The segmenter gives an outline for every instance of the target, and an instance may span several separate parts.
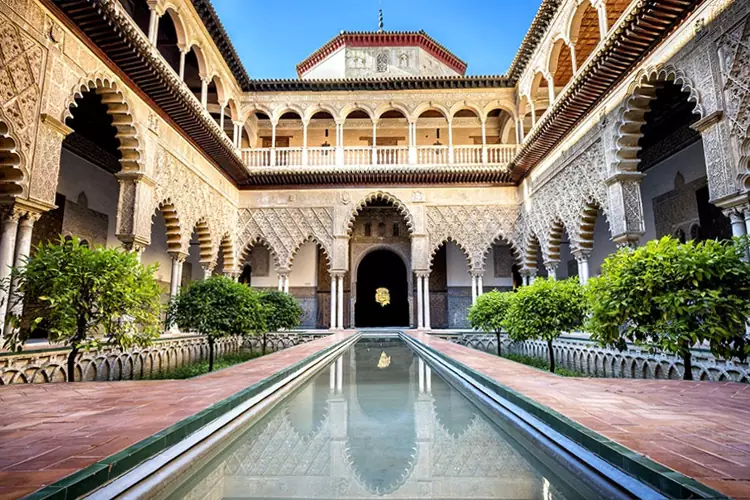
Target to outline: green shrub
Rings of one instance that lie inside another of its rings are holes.
[[[205,374],[209,372],[209,361],[208,360],[197,363],[193,363],[170,370],[159,372],[149,378],[153,380],[176,379],[186,379]],[[214,363],[213,370],[218,370],[242,363],[261,356],[261,354],[252,352],[248,350],[244,350],[239,352],[216,357]]]
[[[515,296],[515,292],[501,292],[494,290],[481,295],[477,298],[476,303],[469,309],[468,318],[470,324],[474,329],[483,331],[487,333],[495,333],[497,342],[497,355],[501,355],[500,333],[502,329],[502,324],[512,301]]]
[[[81,349],[94,349],[105,343],[126,349],[135,345],[146,346],[160,334],[161,290],[154,276],[155,266],[146,267],[140,264],[135,253],[113,248],[89,247],[75,237],[60,243],[40,244],[21,270],[14,270],[13,277],[20,294],[25,300],[25,312],[31,319],[30,329],[10,328],[4,344],[13,350],[21,350],[30,332],[37,328],[45,328],[50,343],[60,343],[71,347],[67,362],[67,381],[74,381],[75,358]],[[11,320],[18,327],[18,317]]]
[[[262,354],[265,354],[267,333],[297,328],[300,324],[303,311],[294,297],[289,294],[276,291],[270,291],[261,294],[261,301],[264,306],[264,313],[265,317],[263,333]]]
[[[577,278],[565,280],[550,280],[538,277],[531,285],[520,287],[517,291],[509,306],[503,325],[507,330],[510,338],[515,341],[541,339],[547,342],[549,354],[549,370],[555,373],[555,362],[552,344],[563,332],[569,332],[578,328],[582,325],[585,312],[585,304],[583,291]]]
[[[200,333],[207,337],[209,346],[209,371],[213,371],[214,359],[214,345],[216,339],[232,335],[251,335],[265,331],[266,311],[261,301],[261,294],[253,289],[223,276],[214,276],[208,279],[193,282],[174,298],[170,306],[169,322],[176,322],[181,329]]]
[[[591,280],[587,287],[587,296],[591,315],[586,327],[602,345],[610,345],[624,351],[627,341],[682,356],[684,364],[684,378],[692,380],[692,362],[691,347],[706,342],[715,356],[727,359],[734,357],[744,360],[750,352],[745,334],[750,314],[750,264],[742,260],[744,253],[742,245],[711,240],[700,242],[690,241],[684,244],[671,237],[665,237],[635,249],[625,248],[604,260],[601,276]]]

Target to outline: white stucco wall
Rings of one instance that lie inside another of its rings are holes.
[[[289,278],[289,283],[290,287],[310,287],[317,286],[317,245],[313,242],[307,242],[299,249],[293,262],[291,272]]]
[[[447,283],[447,287],[471,287],[471,277],[469,273],[468,260],[462,251],[454,243],[448,242],[446,251]],[[483,280],[483,284],[486,290],[495,287],[511,287],[513,283],[512,277],[503,278],[494,276],[494,247],[487,256]]]
[[[602,211],[598,211],[594,231],[594,243],[589,261],[589,270],[591,276],[598,276],[601,272],[601,266],[606,257],[617,251],[617,246],[611,239],[611,235],[608,223]]]
[[[107,247],[118,247],[122,244],[115,236],[116,226],[117,206],[119,194],[119,183],[113,175],[81,158],[63,147],[61,155],[61,161],[57,191],[71,201],[75,203],[82,191],[86,194],[89,209],[108,215],[108,223]]]
[[[312,68],[306,73],[301,76],[301,79],[337,79],[345,77],[346,65],[346,52],[344,46],[329,56],[321,62]]]
[[[640,245],[656,238],[655,221],[653,207],[653,199],[674,189],[674,181],[678,172],[682,174],[687,184],[706,176],[705,159],[702,141],[698,141],[649,169],[646,173],[641,185],[645,224],[645,233],[641,240]]]

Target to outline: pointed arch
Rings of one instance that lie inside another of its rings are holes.
[[[693,113],[702,118],[704,113],[700,97],[694,85],[684,72],[670,65],[660,67],[648,68],[640,71],[633,79],[628,89],[629,96],[620,108],[615,126],[616,135],[615,140],[616,154],[614,170],[636,170],[639,162],[638,154],[640,150],[639,141],[643,137],[642,128],[646,121],[645,116],[650,110],[651,101],[656,97],[656,85],[665,82],[669,82],[678,86],[682,92],[688,94],[687,101],[694,103]]]
[[[367,195],[356,204],[351,211],[347,223],[347,235],[351,236],[355,220],[358,214],[370,203],[374,201],[385,201],[391,203],[404,218],[406,222],[407,228],[410,235],[414,233],[414,219],[407,206],[396,197],[386,192],[381,191],[377,191]]]

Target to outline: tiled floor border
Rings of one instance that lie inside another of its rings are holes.
[[[413,336],[404,333],[402,335],[406,342],[414,344],[456,369],[506,400],[532,415],[556,431],[612,465],[646,484],[650,485],[671,498],[690,498],[727,499],[727,496],[691,478],[658,463],[607,438],[555,411],[481,373],[428,345]]]
[[[25,497],[29,500],[70,500],[90,493],[179,442],[191,434],[272,386],[293,373],[338,349],[343,345],[352,343],[359,336],[355,335],[345,338],[269,376],[191,416],[184,419],[110,456],[39,490]]]

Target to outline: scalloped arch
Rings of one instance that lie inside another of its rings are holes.
[[[350,213],[347,224],[347,235],[351,236],[355,220],[357,216],[370,202],[377,201],[383,201],[390,202],[404,218],[406,222],[409,234],[413,234],[414,230],[414,220],[412,215],[407,206],[396,197],[386,192],[378,191],[369,194],[360,200],[354,207]]]
[[[4,119],[4,114],[0,108],[0,180],[0,196],[14,197],[23,194],[24,188],[24,180],[26,177],[24,171],[24,157],[18,146],[19,142],[15,138],[12,129],[12,123]]]
[[[249,238],[242,249],[242,260],[245,261],[249,253],[253,249],[251,248],[259,245],[267,249],[273,260],[274,265],[274,269],[279,269],[282,267],[278,254],[271,244],[261,235],[255,235]]]
[[[120,144],[118,149],[121,153],[120,163],[123,171],[129,171],[133,172],[142,170],[141,146],[136,124],[131,112],[131,108],[124,95],[118,88],[114,78],[104,75],[96,75],[81,79],[72,90],[60,119],[64,123],[66,119],[73,116],[72,108],[77,107],[76,100],[83,97],[84,93],[92,91],[101,96],[102,101],[107,107],[107,112],[112,118],[116,132],[115,136]]]
[[[641,149],[638,143],[643,136],[642,127],[645,123],[645,115],[650,109],[650,103],[655,97],[656,89],[654,84],[661,82],[671,82],[680,87],[682,91],[688,93],[688,101],[694,103],[693,113],[703,118],[703,109],[698,91],[684,72],[670,65],[662,67],[648,68],[640,71],[634,78],[628,88],[628,97],[621,107],[615,125],[615,169],[636,170],[639,162],[638,153]]]
[[[330,270],[332,261],[331,250],[328,246],[321,242],[321,240],[314,235],[310,234],[303,240],[297,244],[296,244],[289,257],[288,267],[289,265],[290,269],[294,264],[294,260],[297,254],[301,247],[310,242],[313,242],[317,247],[321,248],[326,259],[327,267]]]
[[[236,271],[236,258],[234,240],[231,233],[227,232],[221,238],[219,246],[219,252],[221,253],[223,260],[223,267],[222,272],[229,273]]]
[[[468,251],[467,246],[462,243],[457,239],[452,236],[447,236],[431,248],[430,252],[428,268],[431,272],[433,265],[435,256],[442,246],[447,247],[450,242],[462,251],[466,259],[467,267],[468,271],[474,269],[474,262],[470,252]]]
[[[517,244],[513,240],[503,233],[501,232],[496,235],[490,243],[486,245],[480,256],[477,268],[480,269],[484,269],[488,255],[494,246],[500,243],[505,243],[510,247],[514,260],[520,263],[522,258],[522,253]]]
[[[200,264],[204,265],[211,265],[215,260],[211,232],[206,217],[201,217],[194,226],[194,230],[197,236],[199,247]]]
[[[156,210],[161,212],[165,221],[168,252],[182,252],[182,235],[180,218],[177,210],[171,199],[167,198],[167,199],[159,203]]]

